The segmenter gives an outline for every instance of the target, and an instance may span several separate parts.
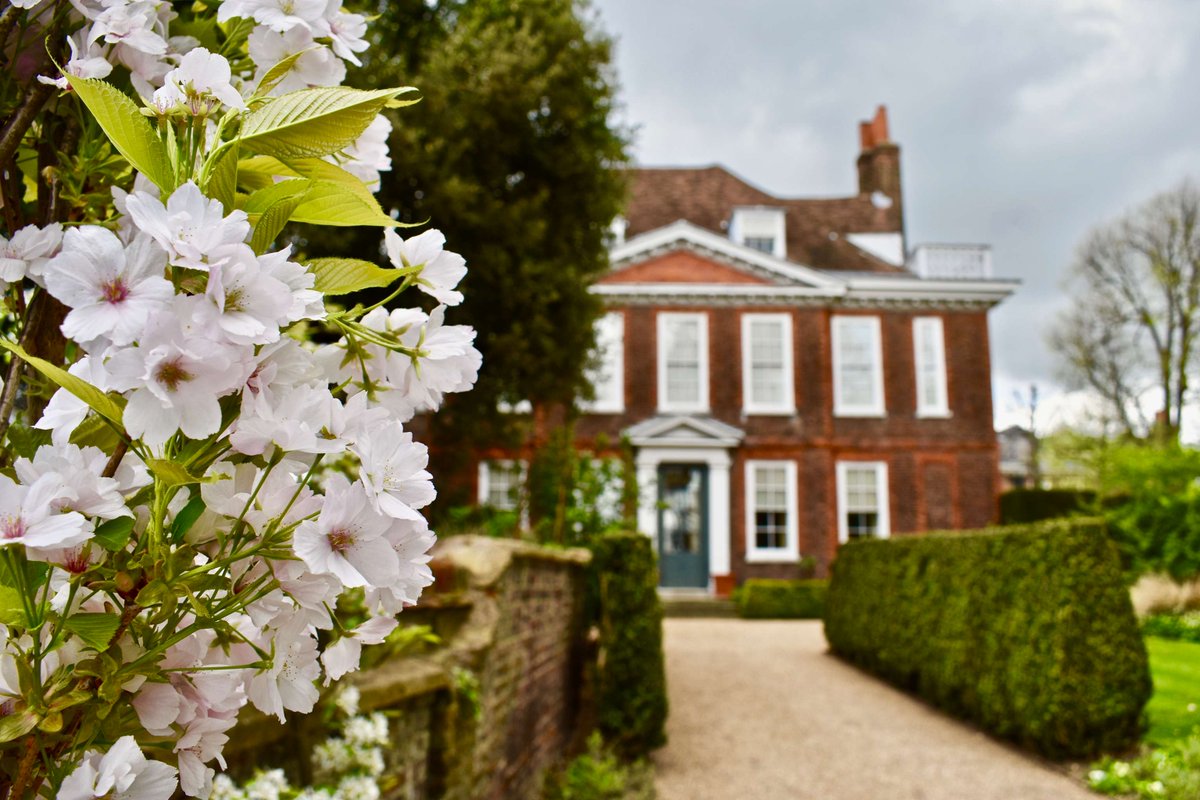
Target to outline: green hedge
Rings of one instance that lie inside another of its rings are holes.
[[[1152,691],[1147,655],[1122,577],[1116,552],[1099,521],[1084,519],[994,529],[986,531],[855,542],[842,547],[835,562],[826,607],[825,634],[834,653],[1000,736],[1053,758],[1083,757],[1136,745],[1143,727],[1143,708]]]
[[[735,591],[734,598],[737,611],[740,617],[751,619],[789,618],[794,619],[818,619],[822,617],[828,585],[828,580],[749,579]]]
[[[657,592],[658,577],[656,557],[650,537],[635,533],[607,533],[593,541],[593,565],[597,581],[601,656],[597,679],[597,727],[608,744],[625,759],[642,757],[666,742],[665,728],[667,701],[662,632],[663,609]]]
[[[1083,490],[1055,489],[1012,489],[1001,494],[999,503],[1000,521],[1003,525],[1027,523],[1070,516],[1089,509],[1094,505],[1096,497],[1094,492]]]

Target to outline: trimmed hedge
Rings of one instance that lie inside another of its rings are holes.
[[[749,619],[818,619],[822,617],[828,585],[828,580],[749,579],[735,591],[734,598],[738,616]]]
[[[999,736],[1053,758],[1078,758],[1134,746],[1143,730],[1143,708],[1152,691],[1147,654],[1122,576],[1116,551],[1098,520],[1082,519],[956,534],[950,533],[850,543],[842,547],[833,566],[825,618],[825,634],[833,653]]]
[[[1083,490],[1057,489],[1021,489],[1008,490],[1000,495],[999,503],[1000,521],[1002,525],[1027,523],[1065,517],[1085,511],[1094,505],[1096,498],[1095,492]]]
[[[611,747],[624,758],[634,759],[645,755],[666,743],[667,696],[662,633],[663,610],[657,591],[658,577],[656,556],[650,538],[637,533],[607,533],[597,538],[592,545],[599,600],[598,607],[601,652],[597,680],[597,728]]]

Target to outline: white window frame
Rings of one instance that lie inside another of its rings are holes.
[[[849,469],[873,468],[876,473],[876,491],[878,522],[877,538],[885,539],[890,537],[889,475],[887,462],[877,461],[852,461],[837,461],[836,468],[838,528],[839,543],[845,543],[849,541],[847,498],[847,473]]]
[[[596,346],[602,347],[603,326],[607,324],[613,325],[618,334],[613,341],[608,342],[599,360],[599,370],[589,370],[588,379],[594,389],[599,389],[597,380],[602,374],[611,382],[615,384],[615,396],[610,398],[601,398],[599,391],[595,392],[595,399],[580,404],[583,410],[592,413],[623,413],[625,409],[625,366],[624,362],[625,316],[623,312],[613,311],[604,314],[596,323]]]
[[[523,483],[527,473],[528,465],[526,461],[513,459],[491,459],[480,461],[478,465],[478,476],[477,501],[480,506],[486,506],[501,511],[516,511],[521,505],[519,496],[516,508],[509,509],[493,505],[489,502],[490,494],[490,487],[491,465],[495,465],[510,468],[515,465],[519,467],[520,479]],[[518,487],[518,494],[522,488]]]
[[[883,358],[881,334],[881,321],[878,316],[849,315],[831,317],[831,337],[834,407],[834,415],[840,417],[883,417],[886,413],[886,405],[883,372]],[[841,341],[843,336],[842,329],[851,324],[865,324],[869,327],[873,345],[874,359],[872,374],[874,393],[873,402],[854,405],[848,404],[843,398]]]
[[[794,380],[793,365],[794,359],[792,325],[791,315],[787,313],[746,313],[741,316],[743,400],[743,409],[746,414],[765,415],[795,415]],[[783,341],[783,393],[781,401],[775,404],[764,403],[756,401],[753,396],[753,371],[751,325],[756,321],[782,321],[781,334]]]
[[[786,209],[780,207],[764,206],[741,206],[733,208],[728,230],[730,239],[740,245],[747,246],[745,241],[749,238],[772,239],[772,250],[766,254],[779,258],[786,258]],[[752,247],[757,252],[764,252]]]
[[[798,483],[796,462],[789,460],[747,460],[745,464],[745,519],[746,563],[783,563],[799,561],[798,530]],[[756,478],[755,472],[758,467],[780,467],[784,467],[786,486],[786,545],[782,548],[761,548],[757,546],[755,523]]]
[[[916,403],[916,415],[920,418],[945,418],[951,416],[949,405],[945,348],[944,325],[941,317],[928,316],[913,318],[913,333]],[[924,379],[923,373],[928,367],[934,371],[937,381],[937,396],[934,403],[925,403],[922,390]],[[921,342],[922,336],[931,336],[934,343],[933,365],[926,365]]]
[[[658,411],[670,413],[706,413],[709,409],[709,385],[708,315],[704,313],[682,312],[659,312],[656,320],[657,338],[657,383]],[[681,320],[690,319],[698,321],[698,371],[699,391],[695,402],[669,402],[667,395],[667,385],[666,330],[670,320]]]

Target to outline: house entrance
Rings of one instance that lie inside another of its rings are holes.
[[[659,464],[657,479],[658,493],[657,518],[660,576],[661,585],[665,587],[686,587],[707,588],[709,581],[708,545],[708,466],[703,464]]]

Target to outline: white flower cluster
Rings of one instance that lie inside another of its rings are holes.
[[[386,716],[382,712],[363,717],[357,713],[358,692],[352,687],[340,691],[335,700],[337,708],[347,717],[342,726],[342,736],[331,737],[315,747],[313,754],[316,770],[317,786],[293,788],[280,769],[259,770],[252,780],[241,787],[226,774],[217,775],[210,800],[350,800],[379,800],[381,795],[379,780],[385,769],[383,748],[389,744],[389,728]]]
[[[180,16],[171,3],[163,0],[69,0],[81,25],[68,39],[70,57],[62,69],[70,77],[107,79],[115,68],[128,68],[134,89],[161,113],[180,108],[195,114],[223,107],[246,109],[245,97],[251,96],[271,68],[292,58],[291,66],[265,94],[275,96],[303,88],[338,86],[345,80],[347,63],[360,66],[359,54],[366,50],[367,17],[344,9],[342,0],[224,0],[217,8],[217,22],[226,23],[241,17],[255,22],[248,38],[249,68],[235,73],[226,57],[208,51],[194,35],[171,35],[171,23]],[[379,172],[391,169],[386,143],[392,125],[380,115],[355,144],[334,160],[375,190],[378,186]],[[13,5],[47,17],[54,13],[54,0],[14,0]],[[38,80],[68,89],[68,77],[46,75]]]
[[[47,292],[69,309],[60,329],[77,357],[35,426],[50,432],[50,442],[0,476],[0,552],[48,565],[45,593],[62,625],[0,626],[0,715],[27,713],[30,664],[41,672],[38,683],[80,704],[98,684],[135,712],[140,729],[92,752],[60,782],[59,798],[167,799],[178,784],[188,796],[208,798],[229,732],[247,703],[282,720],[286,711],[311,712],[319,688],[358,668],[362,646],[382,643],[397,626],[395,616],[432,582],[428,552],[435,539],[420,510],[435,498],[426,449],[404,426],[414,414],[439,408],[446,394],[470,389],[481,366],[472,328],[444,324],[446,307],[458,304],[465,264],[434,230],[405,240],[387,229],[384,245],[403,287],[414,286],[439,303],[429,314],[415,308],[327,311],[315,274],[284,249],[251,247],[255,215],[226,207],[190,180],[163,194],[141,174],[130,192],[114,190],[114,225],[29,226],[0,239],[0,291]],[[341,0],[225,0],[217,9],[217,21],[251,20],[245,58],[230,60],[170,31],[174,5],[160,0],[70,0],[79,22],[59,86],[125,69],[152,115],[193,119],[211,138],[191,153],[200,161],[222,142],[213,115],[242,112],[281,92],[338,84],[364,47],[365,17],[343,10]],[[328,798],[376,800],[387,726],[383,717],[354,717],[337,743],[353,772]],[[351,146],[325,157],[370,186],[387,167],[388,121],[380,115]],[[276,800],[286,784],[278,773],[265,773],[243,792],[218,780],[214,796]],[[334,616],[340,598],[348,589],[362,589],[369,618],[348,630]],[[305,321],[323,323],[341,334],[334,343],[312,348],[288,333]],[[315,485],[321,460],[348,459],[353,468]],[[14,0],[15,7],[50,14],[50,1]],[[116,430],[122,445],[95,446],[96,433]],[[286,71],[260,92],[266,73],[291,59]],[[139,740],[172,764],[145,759]],[[119,649],[123,662],[114,666],[97,656]],[[113,563],[102,579],[80,578]]]

